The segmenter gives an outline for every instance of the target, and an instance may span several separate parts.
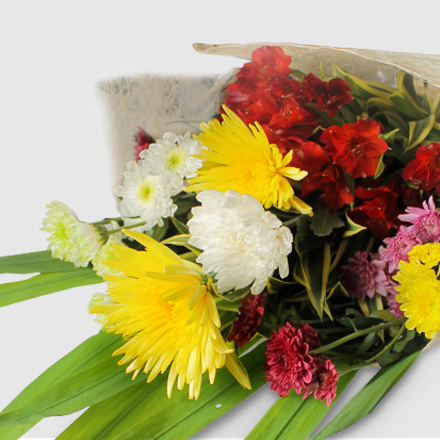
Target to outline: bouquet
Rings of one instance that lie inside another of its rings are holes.
[[[406,372],[424,349],[435,343],[440,326],[440,210],[440,94],[429,82],[440,85],[436,72],[421,75],[417,68],[398,70],[394,85],[363,78],[334,63],[315,65],[314,72],[300,70],[286,47],[255,45],[249,62],[221,82],[219,104],[207,121],[178,120],[188,131],[155,133],[150,128],[131,126],[134,140],[124,175],[114,191],[120,216],[87,223],[80,221],[72,209],[59,201],[49,203],[42,230],[49,234],[49,250],[0,258],[0,273],[39,273],[28,280],[3,284],[0,288],[0,307],[86,284],[105,283],[105,290],[91,297],[88,311],[103,328],[47,370],[0,413],[0,438],[15,440],[45,417],[68,414],[89,407],[58,439],[187,439],[267,383],[280,397],[246,439],[308,439],[361,367],[381,367],[376,376],[312,439],[325,439],[368,414]],[[223,52],[229,48],[198,46],[198,50]],[[416,82],[408,70],[425,80]]]

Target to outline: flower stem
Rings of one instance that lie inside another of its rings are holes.
[[[297,216],[297,217],[290,219],[284,222],[283,221],[283,226],[290,227],[295,225],[300,217],[301,216]]]
[[[325,352],[333,348],[343,344],[349,341],[370,333],[375,332],[389,328],[394,327],[402,324],[399,322],[393,321],[374,326],[363,330],[359,330],[336,341],[332,343],[309,352],[313,354],[317,354]]]
[[[405,329],[405,325],[402,325],[399,331],[390,343],[383,348],[380,352],[376,354],[372,357],[359,364],[357,364],[351,367],[338,371],[338,373],[339,377],[351,371],[357,370],[363,367],[365,367],[369,365],[375,361],[378,358],[390,350],[400,337],[403,333]]]
[[[145,225],[146,222],[144,221],[130,225],[124,226],[120,228],[115,229],[108,231],[108,233],[109,235],[122,231],[126,229],[131,229],[140,226]]]

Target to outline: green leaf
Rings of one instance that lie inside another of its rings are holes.
[[[205,373],[200,398],[196,401],[188,400],[186,391],[174,391],[171,399],[167,398],[165,385],[156,384],[157,378],[150,384],[140,383],[131,388],[92,406],[59,436],[57,440],[124,440],[143,439],[148,432],[148,439],[165,440],[187,439],[245,399],[265,383],[263,367],[265,360],[264,356],[265,344],[261,344],[241,359],[248,373],[253,387],[250,391],[242,388],[225,367],[220,369],[217,373],[214,384],[210,386]]]
[[[354,76],[350,75],[332,63],[333,73],[336,76],[342,78],[347,82],[350,87],[352,95],[359,97],[365,101],[374,97],[378,97],[383,99],[387,99],[390,94],[370,85],[366,82]]]
[[[166,239],[161,242],[163,244],[179,246],[182,246],[193,252],[197,256],[201,254],[202,251],[193,246],[189,245],[188,242],[189,238],[191,237],[190,234],[180,234],[182,235],[178,235],[170,237]]]
[[[346,224],[337,216],[337,214],[327,206],[323,207],[320,207],[314,211],[314,214],[310,221],[310,227],[313,232],[316,236],[321,237],[329,235],[333,230],[333,229],[342,227]]]
[[[178,231],[179,232],[182,234],[189,234],[189,229],[184,223],[180,222],[177,218],[173,217],[171,217],[171,221]]]
[[[424,119],[409,122],[409,133],[408,144],[405,149],[405,152],[417,146],[423,142],[433,127],[435,122],[435,115],[431,115]]]
[[[311,396],[304,400],[292,390],[285,398],[279,398],[248,436],[244,440],[306,440],[320,422],[325,416],[356,374],[356,372],[350,372],[341,377],[338,384],[337,395],[329,408],[326,403],[315,399]]]
[[[416,105],[413,105],[413,102],[408,100],[406,96],[401,92],[396,92],[389,97],[389,100],[395,105],[395,109],[399,112],[400,115],[407,119],[412,120],[417,120],[425,118],[429,114],[425,110]]]
[[[283,288],[296,284],[296,282],[291,282],[280,280],[276,278],[272,277],[268,277],[266,284],[267,286],[267,290],[269,294],[275,294],[282,290]]]
[[[0,307],[37,297],[72,288],[87,285],[101,283],[103,282],[102,278],[98,277],[94,271],[90,268],[75,268],[74,271],[44,273],[23,281],[5,283],[0,285]]]
[[[355,423],[366,415],[369,414],[382,399],[402,377],[414,362],[420,352],[415,353],[402,359],[394,365],[389,365],[380,369],[380,370],[368,384],[346,405],[342,409],[333,420],[310,440],[323,440]]]
[[[366,229],[367,228],[363,226],[356,223],[346,214],[345,213],[346,217],[347,225],[346,224],[346,229],[343,235],[343,238],[350,237],[357,234],[362,231]]]
[[[384,310],[376,310],[371,313],[371,317],[376,318],[382,319],[382,320],[387,322],[398,321],[402,321],[402,318],[397,317],[388,311]]]
[[[400,69],[397,74],[397,85],[400,91],[414,109],[421,114],[427,116],[428,112],[420,105],[422,101],[420,95],[416,91],[414,85],[414,81],[412,75]]]
[[[307,292],[312,305],[318,313],[319,318],[323,318],[324,303],[326,296],[326,291],[330,265],[330,247],[326,242],[323,247],[312,251],[302,256],[301,257],[301,263],[306,280],[309,287],[306,287]]]
[[[48,369],[27,387],[5,408],[1,414],[18,410],[24,406],[31,400],[47,389],[54,386],[60,382],[80,373],[89,367],[97,364],[103,356],[107,356],[117,348],[116,338],[101,331],[99,334],[88,339]],[[16,440],[20,437],[40,420],[31,423],[16,425],[0,426],[0,438],[3,440]]]
[[[52,257],[50,251],[41,251],[36,252],[0,257],[0,273],[24,274],[31,273],[40,273],[63,272],[76,271],[79,269],[72,264]]]
[[[169,219],[164,217],[163,222],[163,226],[156,225],[145,233],[157,241],[161,241],[166,234],[169,226]]]
[[[133,385],[131,377],[125,373],[124,368],[117,365],[117,358],[112,356],[113,351],[122,345],[124,340],[119,336],[109,335],[102,332],[94,337],[98,341],[105,347],[96,344],[96,354],[87,363],[79,365],[75,363],[75,350],[65,357],[73,358],[70,363],[71,369],[75,372],[55,383],[46,383],[44,387],[39,387],[38,392],[28,398],[19,409],[3,411],[0,415],[0,426],[28,423],[36,423],[44,417],[66,415],[77,411],[101,401]]]

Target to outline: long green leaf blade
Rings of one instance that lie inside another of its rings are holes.
[[[49,251],[41,251],[36,252],[0,257],[0,273],[22,274],[33,273],[40,273],[63,272],[75,271],[80,270],[72,264],[58,259],[52,258]]]
[[[203,382],[201,396],[196,402],[188,400],[186,391],[174,391],[171,399],[167,399],[165,385],[161,383],[155,384],[159,377],[149,384],[139,384],[132,388],[92,406],[65,431],[56,440],[99,440],[128,440],[144,438],[147,432],[150,440],[164,440],[187,439],[214,420],[222,415],[249,396],[265,383],[263,369],[265,344],[262,344],[240,359],[247,370],[253,389],[249,391],[242,388],[225,367],[218,371],[214,384],[210,386],[206,376]]]
[[[310,440],[323,440],[338,432],[350,426],[371,412],[380,401],[385,396],[407,371],[421,352],[416,352],[402,359],[396,363],[382,368],[360,392],[347,404],[342,409],[335,418]]]
[[[89,367],[98,364],[100,359],[107,356],[116,349],[120,342],[119,338],[100,332],[100,333],[88,339],[64,357],[49,368],[20,393],[2,412],[2,414],[9,412],[18,410],[24,406],[31,400],[47,389],[76,374],[79,374]],[[26,432],[36,424],[39,420],[35,420],[34,422],[26,424],[0,426],[0,438],[3,440],[17,440]]]
[[[338,384],[337,395],[329,408],[325,403],[315,399],[311,396],[304,400],[293,391],[285,398],[279,398],[254,429],[246,438],[246,440],[288,440],[292,439],[299,440],[306,440],[320,422],[325,416],[356,374],[356,372],[351,372],[341,377]]]
[[[48,273],[43,273],[26,280],[2,284],[0,286],[0,307],[45,295],[72,288],[87,285],[101,283],[103,282],[102,278],[98,277],[91,268],[76,268],[75,271],[58,272]]]
[[[22,405],[20,409],[9,411],[3,411],[0,415],[0,426],[25,423],[36,423],[44,417],[70,414],[102,400],[120,391],[133,385],[130,377],[125,374],[124,368],[117,365],[117,359],[112,356],[112,352],[122,343],[121,338],[112,336],[108,338],[114,342],[103,350],[99,347],[93,363],[89,362],[88,365],[83,365],[75,374],[54,384],[47,384],[45,388],[40,388],[39,393],[33,396]]]

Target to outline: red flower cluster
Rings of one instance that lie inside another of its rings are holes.
[[[140,127],[136,127],[138,131],[134,134],[135,147],[134,145],[135,150],[134,155],[135,153],[135,159],[136,161],[140,159],[140,154],[143,150],[148,149],[149,145],[154,142],[154,141],[150,135],[144,130]]]
[[[229,85],[226,90],[225,104],[241,117],[246,124],[260,122],[270,141],[276,144],[283,154],[295,148],[296,143],[307,138],[318,125],[318,117],[305,108],[302,104],[316,102],[317,108],[334,116],[340,106],[354,98],[348,93],[349,87],[343,79],[334,79],[327,82],[319,80],[315,75],[311,74],[305,76],[302,82],[289,77],[291,73],[290,64],[291,58],[285,55],[281,47],[265,46],[254,51],[251,62],[245,64],[236,76],[238,81]]]
[[[349,216],[354,222],[366,227],[371,230],[376,237],[382,240],[387,236],[391,227],[398,229],[399,226],[397,217],[400,212],[397,205],[397,199],[398,195],[386,186],[381,186],[376,188],[366,188],[358,187],[355,191],[355,195],[360,202],[359,206],[348,212]]]
[[[314,329],[307,324],[299,325],[297,329],[287,322],[284,327],[274,332],[267,343],[265,372],[266,378],[270,384],[270,389],[276,391],[280,397],[285,397],[293,388],[299,394],[305,393],[303,399],[311,394],[322,401],[326,399],[328,407],[336,395],[336,387],[338,376],[335,367],[327,357],[320,357],[313,354],[308,354],[309,350],[314,350],[320,346],[318,335]]]
[[[354,124],[346,124],[341,127],[337,126],[331,126],[322,133],[320,140],[324,143],[326,152],[330,154],[334,163],[341,165],[346,172],[350,172],[353,178],[361,177],[374,176],[381,156],[388,148],[387,143],[379,137],[381,128],[380,124],[375,121],[366,119],[360,119]]]
[[[264,311],[264,306],[266,298],[266,294],[260,295],[247,295],[242,301],[242,305],[239,309],[239,313],[233,323],[232,329],[227,338],[228,341],[235,341],[238,348],[240,348],[250,341],[257,332],[259,326],[260,326]]]
[[[435,188],[436,193],[440,196],[440,143],[429,143],[431,144],[419,146],[415,154],[416,158],[405,167],[403,171],[403,178],[408,182],[420,188],[424,191],[429,191]]]

